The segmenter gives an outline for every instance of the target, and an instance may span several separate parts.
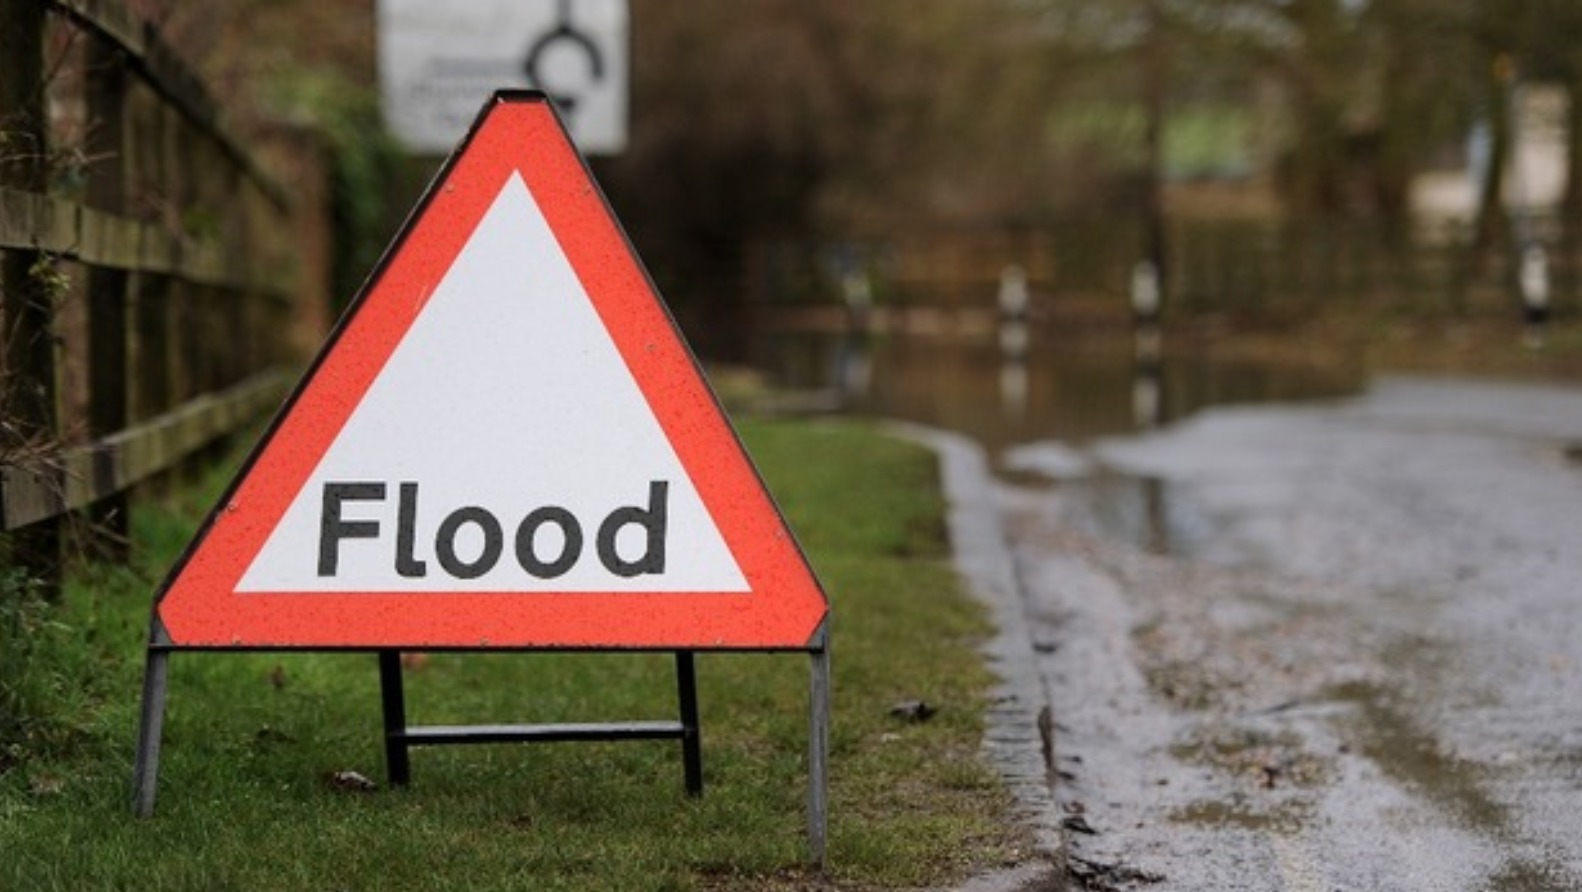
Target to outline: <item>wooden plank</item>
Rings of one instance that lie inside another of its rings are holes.
[[[292,378],[281,368],[260,373],[226,390],[202,395],[175,409],[89,445],[35,460],[0,465],[0,529],[13,530],[78,509],[172,468],[198,450],[252,422],[278,406]]]
[[[224,123],[218,106],[191,68],[160,36],[152,26],[135,15],[119,0],[48,0],[47,6],[71,19],[77,26],[113,43],[125,53],[138,74],[210,139],[214,140],[236,165],[243,169],[278,209],[285,210],[292,206],[290,194],[267,174]]]
[[[182,270],[183,249],[181,245],[162,227],[155,224],[138,225],[138,244],[137,271],[187,279],[192,272]]]
[[[0,249],[35,250],[61,255],[74,250],[79,228],[77,217],[78,209],[73,203],[18,188],[9,188],[0,180]]]
[[[146,52],[145,27],[124,3],[117,0],[65,0],[55,5],[62,8],[79,20],[93,23],[93,28],[99,31],[120,48],[134,56],[141,56]]]
[[[139,420],[152,418],[166,411],[173,403],[170,368],[169,277],[143,274],[135,277],[132,308],[134,335],[132,417]]]
[[[221,245],[211,239],[185,246],[162,227],[44,195],[0,187],[0,249],[34,250],[96,266],[124,271],[167,274],[193,284],[235,292],[255,294],[283,304],[290,302],[288,293],[278,280],[233,274]]]
[[[102,439],[126,428],[129,421],[129,344],[128,303],[129,272],[101,265],[88,270],[88,437]],[[86,97],[89,119],[97,123],[87,136],[86,154],[97,161],[88,170],[87,199],[97,208],[120,213],[126,206],[127,155],[125,151],[127,78],[124,54],[107,40],[95,39],[88,46]],[[130,556],[130,504],[125,492],[115,492],[95,501],[88,510],[91,526],[85,542],[97,557],[124,562]],[[96,246],[103,254],[114,245],[114,239]],[[79,215],[81,231],[87,232],[86,213]],[[107,215],[95,214],[95,219],[108,219]]]
[[[77,234],[77,259],[87,265],[130,271],[141,269],[140,252],[143,229],[153,229],[131,219],[91,207],[81,207],[79,211]],[[158,235],[170,241],[168,234],[159,231]]]

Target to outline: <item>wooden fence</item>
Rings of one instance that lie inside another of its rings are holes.
[[[323,318],[323,271],[292,261],[302,238],[324,235],[323,210],[286,193],[231,131],[203,84],[150,26],[116,0],[0,0],[0,291],[3,301],[3,428],[0,432],[0,529],[6,532],[0,563],[55,582],[70,518],[88,519],[69,540],[114,557],[125,553],[129,488],[178,466],[279,403],[291,379],[286,369],[300,316]]]
[[[1463,225],[1419,226],[1404,234],[1358,221],[1321,220],[1285,225],[1230,221],[1198,221],[1172,229],[1174,310],[1184,315],[1218,313],[1297,318],[1323,311],[1364,312],[1433,318],[1476,312],[1519,317],[1520,306],[1508,249],[1492,253],[1482,270],[1473,268],[1469,229]],[[1554,234],[1540,240],[1550,249],[1554,310],[1570,313],[1575,301],[1575,278]],[[1544,228],[1558,230],[1553,220]]]
[[[876,316],[898,316],[921,309],[958,320],[976,313],[992,319],[1001,275],[1011,265],[1021,268],[1030,286],[1034,319],[1066,321],[1091,318],[1103,309],[1123,324],[1130,324],[1129,291],[1133,266],[1142,255],[1143,233],[1136,221],[1119,217],[1047,223],[1032,227],[917,231],[830,245],[790,242],[754,245],[745,289],[757,321],[771,327],[809,319],[843,326],[841,273],[854,268],[867,277]],[[1419,228],[1396,234],[1362,221],[1332,220],[1295,224],[1270,221],[1177,220],[1169,228],[1170,274],[1166,312],[1180,319],[1219,314],[1279,321],[1338,311],[1434,318],[1472,313],[1520,317],[1510,250],[1494,251],[1482,268],[1474,268],[1465,227]],[[1561,250],[1558,220],[1534,216],[1524,221],[1549,251],[1553,313],[1572,318],[1582,307],[1582,257]]]

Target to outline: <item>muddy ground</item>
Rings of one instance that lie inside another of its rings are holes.
[[[1053,441],[1022,446],[1005,455],[1001,503],[1039,664],[1053,702],[1060,807],[1075,888],[1215,890],[1575,890],[1582,884],[1582,628],[1582,390],[1418,378],[1389,378],[1357,398],[1318,404],[1212,409],[1157,432],[1078,445]]]

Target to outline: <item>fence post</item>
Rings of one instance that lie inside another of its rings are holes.
[[[89,389],[88,422],[90,440],[98,440],[124,429],[128,423],[128,335],[127,312],[128,275],[124,270],[94,266],[88,274],[89,346]],[[125,103],[126,99],[126,63],[122,53],[102,39],[93,39],[88,47],[86,92],[88,121],[87,154],[93,161],[87,181],[87,200],[96,209],[123,215],[126,205]],[[88,510],[92,527],[88,538],[93,552],[107,560],[125,560],[129,554],[129,501],[124,491],[102,499]],[[95,462],[95,473],[100,473],[101,463]]]
[[[6,250],[0,260],[0,293],[3,297],[5,334],[4,422],[0,445],[9,460],[56,447],[56,392],[53,330],[53,292],[45,255],[35,250]],[[0,0],[0,83],[0,187],[35,193],[47,192],[49,172],[43,48],[45,8],[35,0]],[[59,594],[62,522],[52,518],[15,531],[10,536],[11,562],[41,581],[52,595]]]

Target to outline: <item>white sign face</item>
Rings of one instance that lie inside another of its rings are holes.
[[[553,97],[577,147],[586,155],[617,155],[626,145],[628,81],[628,0],[378,0],[379,67],[385,117],[393,132],[415,152],[444,154],[455,147],[475,118],[480,104],[498,89],[533,88]]]
[[[750,586],[520,174],[513,173],[237,586],[239,592],[747,592]]]

